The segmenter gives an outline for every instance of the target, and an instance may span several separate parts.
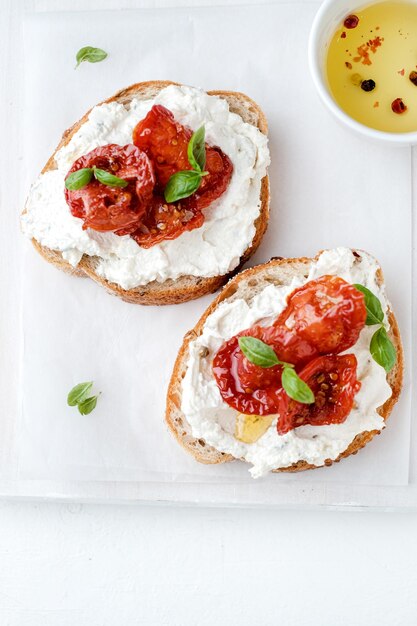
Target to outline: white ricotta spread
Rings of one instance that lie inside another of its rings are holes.
[[[224,99],[208,95],[200,89],[182,86],[168,86],[153,99],[144,100],[134,99],[127,106],[114,102],[97,106],[90,112],[88,119],[73,136],[68,144],[55,154],[57,169],[40,175],[31,188],[22,220],[23,232],[45,246],[62,252],[64,258],[75,267],[84,254],[100,257],[97,273],[126,290],[156,280],[161,282],[185,275],[207,277],[225,274],[236,267],[242,254],[251,243],[255,234],[254,223],[260,212],[260,186],[270,160],[266,136],[253,126],[244,122],[241,117],[229,111],[228,103]],[[82,229],[82,220],[72,216],[64,198],[64,179],[74,161],[94,148],[110,143],[124,145],[132,142],[132,132],[136,124],[144,118],[154,104],[162,104],[172,112],[178,121],[194,130],[204,124],[207,143],[220,147],[230,158],[234,167],[233,176],[225,193],[205,210],[205,221],[202,227],[183,234],[174,240],[162,242],[148,249],[141,248],[131,237]]]
[[[350,249],[338,248],[323,252],[311,267],[308,278],[294,278],[290,286],[277,286],[270,284],[248,302],[244,299],[226,300],[207,318],[202,333],[195,341],[190,343],[187,370],[182,385],[182,410],[191,426],[194,437],[203,439],[218,450],[250,462],[253,466],[250,471],[253,477],[259,477],[275,468],[285,467],[301,460],[317,465],[322,465],[326,459],[336,459],[359,433],[384,428],[384,420],[376,411],[391,395],[391,389],[387,381],[385,370],[372,359],[369,349],[370,340],[375,328],[365,325],[355,346],[346,351],[356,355],[358,363],[357,375],[362,384],[360,390],[355,397],[355,406],[343,424],[299,427],[282,436],[277,434],[275,417],[271,426],[262,437],[252,444],[242,443],[233,436],[237,412],[223,401],[211,370],[212,359],[225,340],[256,323],[270,325],[286,305],[286,297],[296,288],[309,281],[327,274],[339,276],[350,283],[360,283],[369,288],[380,300],[385,314],[388,307],[384,286],[378,285],[376,278],[378,266],[374,258],[364,253],[357,259]],[[206,357],[201,356],[205,347],[210,351]]]

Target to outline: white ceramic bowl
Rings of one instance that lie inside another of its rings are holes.
[[[325,66],[328,45],[335,31],[346,16],[353,13],[360,8],[371,3],[352,0],[325,0],[317,12],[310,32],[309,45],[309,64],[312,77],[317,90],[324,104],[341,123],[360,135],[373,139],[383,141],[389,144],[403,146],[417,144],[417,132],[398,133],[386,132],[370,128],[355,120],[342,110],[332,96],[327,82]]]

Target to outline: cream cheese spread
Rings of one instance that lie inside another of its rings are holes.
[[[76,266],[84,254],[99,257],[96,273],[127,290],[156,280],[161,282],[187,275],[206,277],[226,274],[237,266],[240,258],[255,236],[255,223],[260,211],[260,187],[270,160],[266,136],[253,126],[243,121],[241,117],[230,112],[227,101],[196,88],[183,86],[168,86],[153,99],[144,100],[134,99],[127,105],[113,102],[94,107],[85,122],[66,145],[55,154],[57,169],[41,174],[31,188],[22,220],[22,228],[25,233],[50,249],[61,251],[63,256],[71,265]],[[176,120],[194,130],[204,124],[207,143],[220,147],[231,159],[234,169],[232,178],[226,192],[205,210],[205,222],[200,228],[184,233],[175,240],[161,242],[148,249],[141,248],[131,237],[82,229],[82,220],[72,216],[64,198],[64,179],[74,161],[94,148],[110,143],[124,145],[132,142],[132,132],[136,124],[144,118],[154,104],[162,104],[174,114]]]
[[[201,335],[189,345],[189,356],[186,373],[182,385],[182,410],[191,427],[193,436],[204,440],[218,450],[246,460],[253,465],[250,471],[253,477],[260,477],[272,469],[285,467],[302,460],[315,465],[322,465],[326,459],[336,459],[361,432],[384,428],[384,420],[376,411],[391,395],[391,388],[387,381],[385,370],[372,359],[369,348],[370,340],[375,328],[368,326],[364,327],[356,344],[346,352],[355,354],[358,362],[357,376],[363,385],[355,397],[355,406],[344,423],[331,425],[298,427],[282,436],[277,434],[275,417],[270,428],[255,443],[247,444],[235,439],[234,432],[237,412],[223,401],[211,371],[212,359],[225,340],[256,323],[270,325],[286,305],[286,297],[296,288],[309,281],[327,274],[339,276],[350,283],[361,283],[370,289],[380,300],[385,315],[388,309],[384,286],[378,284],[377,277],[378,266],[374,258],[364,253],[358,258],[347,247],[324,251],[311,266],[308,277],[295,277],[289,286],[268,285],[248,301],[242,298],[226,300],[207,318]]]

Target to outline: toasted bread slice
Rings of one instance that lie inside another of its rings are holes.
[[[264,264],[246,270],[231,279],[207,309],[196,325],[185,337],[175,363],[167,394],[166,421],[171,431],[181,445],[201,463],[210,464],[222,463],[234,460],[232,455],[220,452],[201,439],[194,438],[186,418],[181,409],[182,383],[186,371],[189,352],[189,343],[197,338],[202,332],[206,319],[224,300],[230,302],[241,297],[248,301],[269,284],[282,285],[289,285],[294,276],[308,277],[311,264],[317,259],[319,255],[314,258],[283,259],[275,258]],[[393,312],[389,309],[388,316],[390,327],[389,335],[397,350],[397,362],[386,378],[392,390],[392,396],[377,411],[386,421],[399,397],[402,386],[404,362],[403,351],[398,325]],[[374,430],[359,433],[336,460],[327,459],[323,465],[331,465],[350,455],[355,454],[381,431]],[[273,470],[277,472],[295,472],[319,467],[301,460],[290,466]],[[378,277],[381,285],[383,282],[383,274],[379,268]]]
[[[260,196],[261,204],[260,213],[255,223],[256,232],[250,246],[244,251],[236,268],[229,274],[211,277],[197,277],[188,275],[162,282],[154,281],[126,291],[118,285],[110,282],[96,273],[98,258],[84,255],[76,268],[72,267],[62,256],[61,252],[52,250],[40,244],[34,238],[32,241],[36,249],[46,260],[65,272],[79,276],[87,276],[103,286],[109,292],[131,303],[150,305],[174,304],[188,301],[215,291],[225,283],[250,257],[257,249],[267,228],[269,216],[269,181],[267,175],[262,179]],[[246,122],[258,128],[262,133],[267,134],[268,127],[265,115],[256,103],[247,96],[239,92],[217,91],[208,91],[209,95],[219,96],[228,102],[230,110],[239,115]],[[127,104],[134,98],[149,99],[155,97],[161,90],[170,85],[177,84],[170,81],[149,81],[135,84],[118,92],[113,96],[99,104],[116,101],[122,104]],[[63,134],[61,141],[41,172],[43,173],[56,168],[55,155],[58,150],[67,144],[87,119],[90,112],[89,110],[82,118]]]

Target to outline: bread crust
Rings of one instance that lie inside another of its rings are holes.
[[[232,455],[220,452],[202,440],[198,440],[192,436],[190,427],[181,409],[181,390],[182,380],[185,374],[189,351],[189,344],[201,334],[206,320],[211,313],[225,300],[233,296],[244,283],[250,284],[251,279],[256,281],[262,272],[270,273],[276,268],[291,268],[296,264],[302,272],[303,266],[307,275],[309,265],[318,258],[319,254],[313,258],[304,257],[293,259],[274,258],[268,262],[243,271],[230,280],[206,310],[194,328],[186,334],[176,360],[168,388],[165,418],[169,429],[182,447],[194,456],[197,461],[207,464],[214,464],[228,462],[236,459]],[[397,321],[393,311],[389,309],[388,316],[390,327],[389,335],[397,350],[397,362],[386,378],[392,389],[392,395],[377,411],[386,421],[398,399],[402,388],[404,367],[404,357],[400,333]],[[272,470],[274,472],[298,472],[331,465],[338,462],[342,459],[355,454],[382,431],[376,430],[359,433],[345,450],[334,460],[328,459],[320,466],[308,463],[302,460],[289,466]],[[379,283],[383,284],[383,274],[380,268],[378,274]]]
[[[170,278],[163,282],[153,281],[126,291],[118,285],[107,280],[97,274],[96,269],[100,258],[84,255],[76,268],[72,267],[62,256],[61,252],[52,250],[32,239],[32,243],[39,254],[47,261],[67,273],[82,277],[87,276],[102,286],[110,293],[130,303],[146,305],[161,305],[182,303],[216,291],[228,281],[243,265],[257,249],[268,226],[269,214],[269,180],[267,175],[262,179],[260,196],[261,202],[260,213],[255,223],[256,232],[251,244],[244,252],[236,268],[225,275],[207,277],[182,276],[174,280]],[[244,93],[225,91],[207,91],[209,95],[218,96],[228,101],[231,111],[239,114],[244,120],[258,127],[262,133],[267,134],[268,128],[266,117],[258,105]],[[135,97],[151,98],[169,85],[179,85],[179,83],[168,81],[149,81],[134,84],[119,91],[111,97],[98,104],[110,103],[116,101],[126,105]],[[56,168],[55,159],[56,152],[70,141],[72,137],[87,120],[91,109],[71,127],[65,131],[56,149],[43,168],[42,174]]]

